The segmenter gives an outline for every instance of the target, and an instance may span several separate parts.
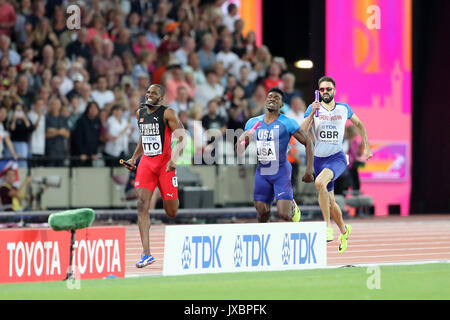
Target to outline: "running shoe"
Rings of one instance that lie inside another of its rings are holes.
[[[329,227],[327,227],[326,232],[326,238],[327,242],[333,241],[334,239],[334,232],[333,228]]]
[[[339,253],[343,253],[346,251],[348,244],[348,239],[350,232],[351,234],[352,229],[351,225],[346,225],[346,230],[347,230],[345,234],[340,234],[339,237],[339,243],[340,243],[338,251]]]
[[[293,222],[299,222],[301,219],[301,212],[294,199],[293,198],[294,210],[294,215],[292,219]]]
[[[142,268],[146,266],[155,262],[155,258],[151,255],[148,255],[143,253],[141,256],[141,260],[136,263],[136,267],[138,268]]]

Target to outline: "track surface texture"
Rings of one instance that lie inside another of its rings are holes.
[[[348,250],[343,254],[338,253],[338,240],[339,231],[336,225],[332,222],[335,233],[335,240],[327,243],[327,266],[334,267],[353,265],[380,264],[391,263],[415,263],[435,261],[450,261],[450,215],[413,215],[406,217],[399,216],[373,217],[347,219],[344,223],[351,224],[353,228],[349,240]],[[126,253],[125,260],[126,266],[125,273],[126,277],[153,275],[161,275],[164,261],[164,245],[165,225],[158,224],[151,227],[150,234],[150,246],[152,255],[156,258],[156,262],[139,270],[135,265],[139,258],[142,250],[139,233],[137,225],[130,225],[126,227]],[[251,220],[247,220],[244,222],[257,222]]]

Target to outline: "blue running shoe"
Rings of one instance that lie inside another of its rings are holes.
[[[136,267],[138,268],[142,268],[146,266],[155,262],[155,258],[151,255],[143,254],[142,253],[141,260],[136,263]]]

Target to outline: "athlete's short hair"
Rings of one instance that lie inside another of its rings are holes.
[[[165,90],[164,86],[163,86],[159,84],[153,84],[150,86],[155,86],[159,88],[161,96],[162,97],[166,96],[165,95]]]
[[[336,87],[334,79],[328,76],[324,76],[320,78],[318,82],[318,85],[319,87],[322,82],[331,82],[333,85],[333,87]]]
[[[281,88],[275,87],[271,87],[273,88],[269,89],[268,94],[272,92],[275,92],[280,94],[282,98],[282,101],[284,101],[285,97],[285,95],[283,91],[284,90],[279,89]]]

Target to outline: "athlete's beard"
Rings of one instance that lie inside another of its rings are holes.
[[[155,108],[161,105],[160,104],[161,99],[159,99],[155,102],[157,103],[152,104],[154,103],[150,103],[150,102],[148,99],[144,104],[144,105],[151,109]]]
[[[328,104],[329,103],[332,101],[333,101],[334,97],[334,95],[328,94],[328,96],[324,96],[323,94],[322,99],[323,101]]]

